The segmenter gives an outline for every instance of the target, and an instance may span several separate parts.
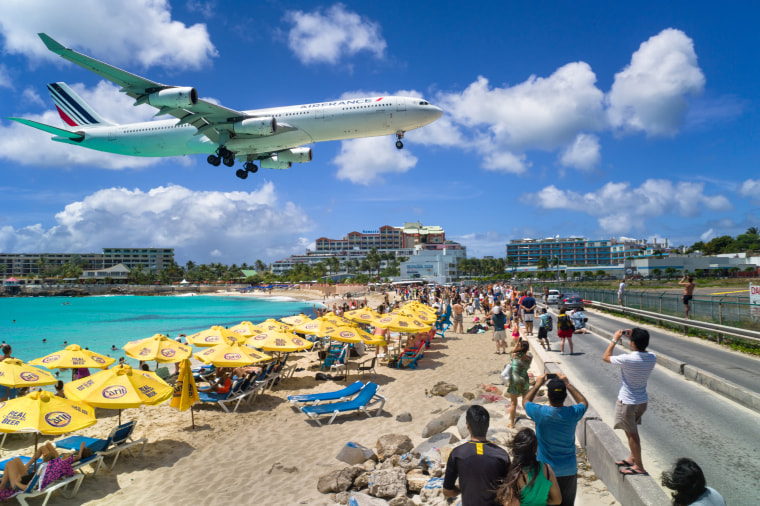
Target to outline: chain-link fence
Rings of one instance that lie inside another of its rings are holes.
[[[728,295],[695,295],[690,302],[689,318],[744,328],[757,328],[760,324],[760,307],[749,304],[747,295],[726,294]],[[627,290],[623,297],[623,306],[675,316],[684,316],[685,310],[682,295],[671,292],[643,291]],[[578,293],[583,299],[597,301],[613,305],[618,303],[618,291],[587,288],[575,286],[564,286],[559,289],[563,293]]]

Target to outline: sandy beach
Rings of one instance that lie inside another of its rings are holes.
[[[506,362],[506,356],[495,354],[490,332],[478,335],[446,333],[445,339],[435,338],[415,370],[379,366],[372,380],[380,385],[380,393],[388,399],[381,416],[370,418],[360,414],[341,415],[332,425],[320,427],[292,408],[286,400],[288,394],[334,390],[358,379],[369,380],[352,372],[347,382],[315,381],[315,371],[308,366],[319,363],[315,353],[299,353],[291,357],[303,369],[235,413],[224,413],[218,406],[206,405],[195,406],[195,430],[191,429],[191,414],[170,408],[168,404],[121,411],[122,420],[137,420],[136,437],[148,437],[143,458],[122,455],[112,472],[104,466],[98,475],[86,477],[76,498],[67,500],[57,493],[50,504],[180,504],[335,505],[331,495],[323,495],[317,489],[318,476],[347,465],[334,458],[349,440],[373,448],[379,436],[392,433],[408,435],[416,445],[422,442],[421,432],[426,423],[452,405],[442,397],[425,395],[437,381],[447,381],[458,386],[457,394],[476,391],[479,386],[495,381]],[[596,478],[579,450],[580,475],[577,504],[593,506],[618,504]],[[116,412],[98,411],[100,422],[80,434],[104,438],[117,423]],[[10,436],[2,457],[30,453],[34,438],[28,436]],[[288,291],[271,295],[322,301],[321,292]],[[508,438],[506,408],[502,418],[493,416],[491,426]],[[398,422],[395,417],[402,412],[412,413],[412,422]],[[378,306],[382,295],[369,295],[371,307]],[[516,427],[533,425],[523,414]],[[472,325],[472,317],[465,317],[465,329]],[[448,430],[458,435],[456,426]]]

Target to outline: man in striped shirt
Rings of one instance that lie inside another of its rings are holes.
[[[628,439],[630,451],[629,457],[615,463],[620,467],[621,474],[628,475],[647,475],[642,462],[641,443],[637,425],[641,425],[641,418],[647,408],[648,398],[646,388],[649,377],[655,365],[656,359],[655,354],[646,351],[649,341],[649,334],[646,330],[639,328],[628,329],[616,331],[610,344],[603,354],[604,361],[620,367],[621,371],[621,385],[616,404],[615,423],[614,428],[624,430]],[[632,353],[613,356],[614,346],[621,341],[623,336],[629,337]]]

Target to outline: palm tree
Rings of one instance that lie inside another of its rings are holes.
[[[758,228],[753,226],[754,227],[749,227],[746,232],[746,234],[757,235],[758,235]]]

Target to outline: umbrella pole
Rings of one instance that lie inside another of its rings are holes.
[[[118,412],[118,425],[121,425],[121,411],[123,410],[119,409]]]
[[[193,431],[195,429],[194,420],[194,410],[192,406],[190,407],[191,415],[192,427]]]

